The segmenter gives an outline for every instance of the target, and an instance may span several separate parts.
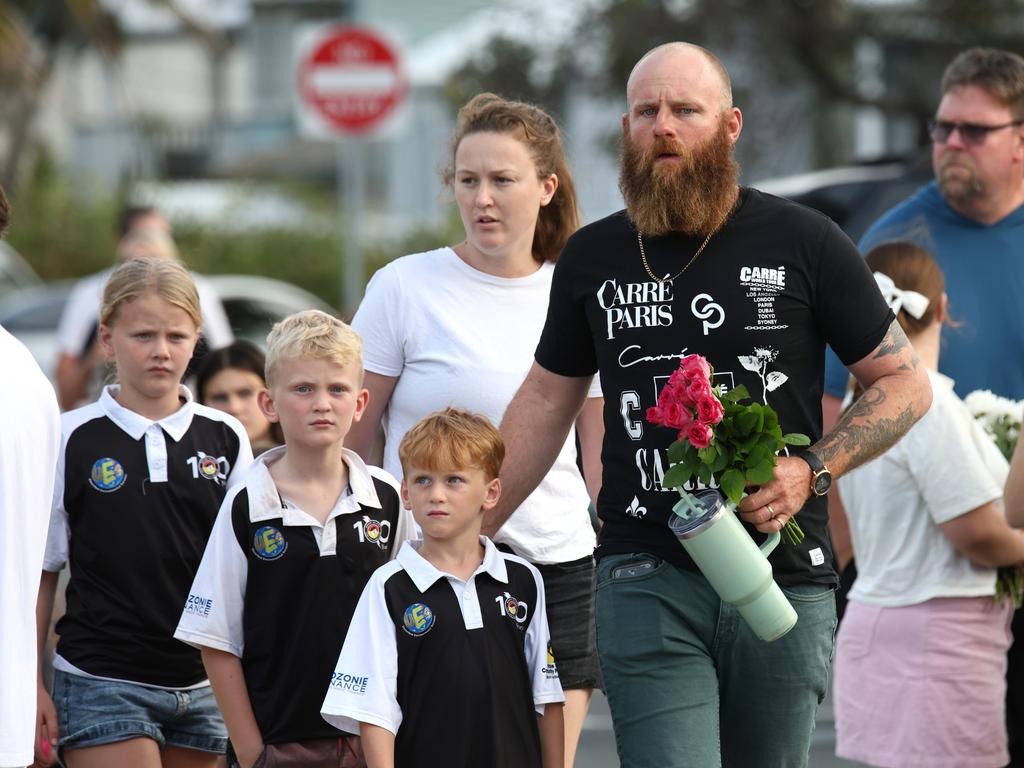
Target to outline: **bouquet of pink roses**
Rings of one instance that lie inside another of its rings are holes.
[[[758,403],[740,404],[750,396],[743,384],[726,392],[711,383],[713,369],[704,357],[695,354],[684,357],[659,394],[657,405],[648,409],[646,416],[649,422],[678,430],[679,439],[669,447],[668,456],[671,465],[662,482],[665,486],[680,489],[695,476],[705,486],[715,482],[726,497],[736,506],[742,499],[747,485],[765,484],[773,479],[777,453],[787,445],[809,445],[810,439],[799,433],[782,434],[776,411],[769,406]],[[783,529],[793,544],[802,541],[804,533],[794,518],[790,518]]]

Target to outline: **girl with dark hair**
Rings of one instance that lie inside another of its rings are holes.
[[[384,468],[400,477],[398,445],[405,432],[426,414],[453,406],[481,413],[497,424],[533,362],[533,355],[546,315],[554,262],[579,223],[576,195],[558,129],[553,119],[540,108],[481,93],[460,109],[445,182],[453,191],[467,237],[460,244],[398,259],[375,273],[352,325],[364,337],[366,380],[371,399],[362,420],[348,434],[351,447],[367,458],[382,423],[385,431]],[[601,485],[600,448],[603,437],[600,390],[595,384],[577,422],[586,482],[578,469],[575,436],[570,435],[547,478],[493,537],[539,567],[544,579],[552,648],[566,698],[566,765],[571,765],[591,692],[599,680],[593,612],[595,535],[587,507]]]
[[[259,392],[265,388],[265,355],[256,345],[244,340],[237,340],[231,344],[208,353],[204,358],[196,374],[196,390],[199,401],[203,404],[226,412],[236,417],[246,429],[254,454],[258,455],[273,447],[284,444],[279,424],[270,422],[260,409],[257,400]]]

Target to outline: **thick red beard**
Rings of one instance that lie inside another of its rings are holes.
[[[734,202],[740,169],[733,156],[733,146],[726,121],[720,120],[717,132],[704,143],[688,150],[678,141],[658,137],[646,150],[639,149],[624,132],[620,142],[620,164],[619,185],[630,219],[642,235],[654,236],[677,232],[692,235],[702,235],[712,232],[724,222]],[[658,156],[667,153],[678,155],[678,160],[656,164]]]

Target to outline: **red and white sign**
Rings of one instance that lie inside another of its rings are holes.
[[[388,42],[372,30],[356,26],[332,26],[308,38],[299,53],[297,89],[300,101],[306,112],[304,124],[308,129],[311,123],[322,123],[320,133],[365,134],[373,132],[394,113],[407,94],[408,86],[398,54]]]

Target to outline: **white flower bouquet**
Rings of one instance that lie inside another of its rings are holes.
[[[970,413],[992,439],[1005,458],[1010,461],[1020,434],[1024,401],[1017,401],[996,395],[988,390],[977,390],[970,393],[964,398],[964,402]],[[995,599],[999,600],[1006,597],[1012,600],[1015,607],[1020,607],[1024,598],[1024,570],[1017,566],[1005,566],[998,569],[997,575]]]

